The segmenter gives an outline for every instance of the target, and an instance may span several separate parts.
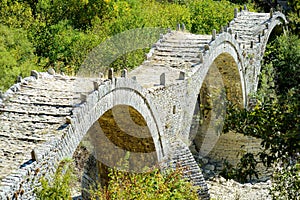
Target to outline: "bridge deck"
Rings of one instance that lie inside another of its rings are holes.
[[[160,42],[155,45],[155,49],[150,59],[145,62],[139,67],[130,73],[130,77],[135,76],[139,84],[146,88],[156,87],[160,85],[160,75],[165,72],[166,78],[166,85],[180,83],[179,76],[180,72],[184,72],[188,74],[192,68],[199,64],[200,61],[199,54],[204,47],[204,45],[209,43],[211,40],[211,35],[197,35],[185,32],[173,32],[169,37],[165,38]]]
[[[0,179],[17,169],[23,164],[31,159],[31,150],[43,143],[62,136],[63,131],[56,131],[66,122],[65,117],[71,114],[74,105],[80,102],[80,93],[88,93],[91,89],[93,79],[77,79],[70,77],[57,75],[53,76],[49,75],[46,73],[40,73],[40,78],[37,80],[29,78],[18,85],[18,92],[11,92],[11,95],[6,98],[4,102],[0,103]],[[86,87],[76,87],[76,85],[81,85]]]

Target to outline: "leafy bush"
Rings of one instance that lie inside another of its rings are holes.
[[[24,28],[25,30],[30,27],[33,22],[34,24],[34,19],[30,5],[25,2],[23,2],[12,0],[0,0],[0,24],[5,25],[9,27],[20,28]]]
[[[118,171],[111,169],[109,175],[110,180],[108,186],[101,189],[95,190],[90,191],[92,200],[101,199],[101,200],[118,199],[141,199],[139,200],[147,199],[151,200],[158,199],[166,200],[177,199],[198,199],[197,190],[198,188],[185,180],[182,175],[182,171],[178,169],[176,170],[169,170],[163,173],[162,173],[157,169],[141,174],[136,174]]]
[[[299,174],[300,128],[300,107],[300,91],[299,78],[300,74],[299,67],[300,56],[299,51],[299,44],[300,40],[296,36],[290,35],[285,35],[279,37],[267,47],[265,58],[265,62],[262,68],[260,87],[256,96],[257,100],[255,107],[248,109],[240,109],[235,106],[229,106],[228,111],[227,118],[225,122],[225,131],[232,130],[250,136],[261,138],[262,142],[263,151],[258,153],[260,161],[256,162],[262,162],[268,166],[274,166],[275,163],[279,163],[273,176],[273,189],[270,191],[274,199],[294,199],[298,195],[299,187],[300,178]],[[253,162],[252,158],[250,161],[245,160],[249,163]]]
[[[228,22],[229,22],[233,19],[234,15],[234,8],[237,8],[242,7],[225,0],[216,1],[210,0],[194,0],[196,1],[191,1],[191,2],[188,6],[190,10],[192,16],[191,17],[191,32],[201,34],[211,34],[212,29],[220,30],[221,26],[226,26]],[[253,6],[250,4],[248,4],[248,8],[249,10],[253,10]]]
[[[294,34],[300,35],[300,0],[288,0],[288,5],[290,8],[289,12],[287,13],[289,22],[289,26],[291,30],[292,30]]]
[[[154,199],[163,199],[167,200],[174,199],[198,199],[197,189],[200,189],[196,186],[193,186],[191,182],[186,181],[183,177],[182,173],[182,169],[172,170],[167,170],[161,173],[159,169],[149,170],[149,172],[143,173],[132,173],[114,170],[110,168],[108,176],[109,181],[107,186],[98,185],[99,189],[92,189],[89,191],[91,200],[102,199],[102,200],[109,199]],[[71,159],[64,159],[59,165],[53,177],[49,180],[43,176],[40,181],[42,186],[35,190],[38,199],[43,200],[52,200],[71,199],[71,193],[72,185],[76,180],[73,163]]]
[[[70,75],[74,75],[83,61],[83,60],[90,50],[91,49],[98,44],[99,38],[98,36],[91,34],[87,34],[74,29],[67,20],[65,21],[61,21],[56,24],[49,26],[40,24],[36,24],[31,27],[30,33],[31,39],[36,47],[38,56],[46,62],[40,63],[46,69],[51,66],[56,70],[60,72],[64,72]]]
[[[232,165],[226,160],[224,160],[223,165],[222,172],[221,170],[220,175],[227,179],[233,179],[242,183],[244,183],[250,180],[254,177],[258,178],[258,174],[256,169],[258,162],[252,153],[248,153],[244,150],[241,151],[242,156],[236,167]]]
[[[36,189],[36,191],[37,199],[44,200],[55,200],[70,199],[71,197],[71,192],[72,184],[76,179],[76,178],[73,172],[73,164],[71,159],[66,159],[62,160],[57,169],[51,181],[47,180],[45,177],[41,178],[40,183],[41,181],[41,187]]]
[[[35,50],[33,46],[27,38],[27,34],[23,29],[11,28],[0,24],[0,81],[1,85],[0,86],[0,90],[4,91],[10,87],[10,86],[16,82],[18,76],[23,76],[21,77],[29,76],[31,70],[36,69],[36,70],[40,69],[36,64],[38,58],[34,55]]]
[[[227,116],[226,125],[226,129],[233,130],[237,132],[245,134],[245,135],[259,138],[263,139],[261,144],[264,149],[260,154],[262,161],[269,166],[279,157],[286,154],[291,155],[295,154],[299,150],[300,146],[299,139],[299,119],[296,112],[299,107],[286,101],[280,103],[271,101],[257,104],[255,108],[251,110],[241,109],[234,107],[229,108]]]
[[[300,82],[300,39],[295,35],[288,34],[276,38],[275,41],[270,44],[267,49],[265,55],[265,64],[272,64],[274,68],[275,72],[274,79],[276,87],[276,91],[277,95],[281,95],[282,97],[287,94],[290,89],[295,87],[300,88],[299,84]]]
[[[276,167],[276,171],[274,173],[272,181],[273,182],[272,187],[270,191],[272,195],[273,199],[299,199],[300,195],[300,163],[299,154],[297,158],[290,159],[288,163],[283,163],[279,162]]]

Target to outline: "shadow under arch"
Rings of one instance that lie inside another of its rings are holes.
[[[125,105],[117,105],[107,111],[91,126],[83,140],[82,145],[86,146],[90,153],[85,165],[82,177],[82,186],[83,190],[82,195],[83,199],[88,199],[89,194],[85,191],[99,184],[103,186],[107,185],[109,178],[108,176],[109,168],[132,173],[141,173],[145,170],[155,167],[158,163],[155,145],[148,126],[143,116],[135,109],[131,106]]]

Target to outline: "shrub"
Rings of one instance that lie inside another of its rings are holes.
[[[56,24],[48,26],[41,24],[34,24],[31,28],[30,33],[30,37],[33,43],[37,50],[37,55],[46,62],[40,63],[46,69],[51,66],[57,71],[66,73],[70,75],[74,75],[83,61],[85,57],[91,49],[97,45],[100,40],[98,36],[96,35],[85,33],[75,29],[71,26],[69,20],[60,21]]]
[[[137,174],[118,171],[110,169],[109,180],[108,186],[101,189],[95,190],[91,190],[91,199],[94,200],[99,199],[103,200],[116,199],[141,199],[139,200],[147,199],[151,200],[160,199],[164,200],[179,199],[198,199],[197,190],[198,188],[185,180],[182,175],[182,171],[178,169],[176,170],[168,170],[162,173],[157,169],[141,174]]]
[[[293,32],[293,33],[298,35],[299,37],[300,35],[300,0],[288,0],[288,5],[290,8],[290,9],[287,14],[288,16],[289,23],[289,27]]]
[[[300,195],[300,165],[299,156],[298,154],[298,158],[291,159],[290,158],[289,163],[281,163],[279,160],[279,163],[276,168],[276,170],[274,173],[272,181],[272,189],[271,187],[270,192],[272,195],[273,199],[299,199]]]
[[[5,25],[9,27],[20,28],[24,28],[25,30],[30,27],[33,22],[35,21],[32,12],[30,5],[25,2],[10,0],[0,0],[0,24]]]
[[[65,160],[61,161],[54,175],[51,180],[47,180],[45,177],[41,178],[40,183],[41,181],[41,187],[36,189],[36,194],[38,199],[43,200],[55,200],[70,199],[71,197],[71,192],[72,184],[76,179],[76,178],[73,172],[73,164],[71,159],[63,159]]]
[[[285,96],[290,89],[295,87],[300,88],[299,84],[300,80],[300,40],[297,35],[287,34],[276,38],[272,43],[268,45],[265,55],[264,60],[265,58],[265,65],[271,64],[275,70],[275,74],[273,78],[276,86],[276,91],[277,95]],[[266,67],[262,66],[263,70]]]
[[[234,16],[234,8],[237,7],[241,7],[229,2],[230,1],[223,0],[219,1],[207,0],[194,0],[196,1],[191,1],[191,2],[188,6],[190,10],[191,16],[191,32],[201,34],[210,34],[213,29],[220,30],[221,26],[226,26],[228,22],[232,20]],[[253,7],[249,4],[248,9],[253,10]]]
[[[4,91],[10,87],[10,86],[16,82],[18,76],[26,77],[30,75],[30,71],[34,69],[40,69],[36,64],[38,59],[35,55],[35,50],[31,42],[28,40],[26,32],[22,29],[12,28],[8,28],[10,27],[4,25],[0,25],[0,81],[1,85],[0,86],[0,90]]]
[[[300,107],[299,62],[300,58],[299,49],[299,44],[300,40],[295,36],[287,34],[279,37],[272,43],[268,47],[266,51],[265,63],[262,67],[262,72],[260,86],[257,97],[257,104],[252,109],[240,109],[234,106],[229,106],[228,111],[227,118],[225,122],[225,131],[232,130],[250,136],[256,137],[262,139],[261,144],[264,150],[258,153],[260,161],[269,166],[274,166],[277,162],[276,170],[273,175],[273,184],[271,192],[274,199],[297,199],[299,188],[300,179],[299,172],[299,165],[300,135],[299,129],[300,123]],[[251,162],[255,164],[252,159],[248,161],[248,167]]]

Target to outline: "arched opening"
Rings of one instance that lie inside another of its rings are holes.
[[[134,173],[141,173],[145,170],[155,166],[158,162],[157,155],[154,142],[144,117],[136,109],[131,106],[125,105],[117,105],[108,110],[97,120],[92,125],[78,147],[74,154],[75,161],[81,170],[82,171],[78,171],[78,176],[81,180],[82,194],[83,199],[88,199],[89,194],[88,193],[89,188],[98,185],[104,186],[107,185],[109,178],[108,176],[109,168]]]
[[[271,44],[277,37],[282,35],[283,34],[285,30],[284,27],[284,23],[280,23],[282,24],[279,24],[274,27],[269,35],[268,40],[264,46],[263,52],[264,54],[261,63],[260,71],[257,78],[258,81],[257,86],[257,91],[261,88],[264,80],[262,80],[262,72],[263,74],[267,73],[271,73],[270,69],[269,68],[265,66],[269,63],[272,62],[273,59],[269,52],[267,53],[268,57],[267,55],[266,57],[266,51],[268,51],[268,47],[267,45]]]
[[[229,102],[237,105],[243,107],[244,103],[242,86],[243,82],[240,76],[239,67],[235,59],[228,53],[223,53],[216,57],[216,58],[211,65],[199,92],[197,101],[195,106],[192,125],[190,131],[190,140],[191,142],[190,149],[196,159],[201,165],[205,177],[208,177],[222,170],[224,160],[229,161],[232,165],[236,164],[238,160],[237,155],[242,145],[252,143],[252,139],[247,138],[235,133],[230,133],[222,134],[223,124],[226,114],[226,107]]]
[[[278,36],[284,33],[284,23],[282,23],[277,25],[272,29],[272,30],[270,34],[268,39],[267,44],[275,40],[277,36]]]

